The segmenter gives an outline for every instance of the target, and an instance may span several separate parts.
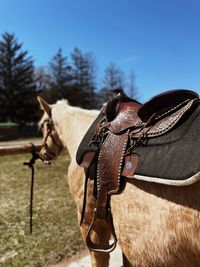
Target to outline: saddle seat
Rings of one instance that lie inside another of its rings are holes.
[[[198,99],[198,94],[192,91],[188,90],[173,90],[158,95],[154,97],[147,102],[142,105],[139,103],[134,101],[126,102],[121,97],[117,102],[115,98],[112,103],[107,106],[106,110],[106,114],[110,114],[111,110],[114,109],[113,105],[115,105],[115,109],[118,109],[115,116],[110,123],[109,130],[118,135],[129,128],[136,129],[143,127],[149,136],[154,136],[162,134],[170,129],[170,124],[172,127],[183,113],[188,109],[189,109],[193,102],[188,103],[190,100]],[[183,108],[187,103],[189,105],[187,107]],[[148,130],[151,128],[150,132]]]
[[[170,110],[174,107],[178,106],[186,101],[188,101],[199,97],[198,94],[190,90],[187,90],[180,89],[176,90],[173,90],[162,93],[155,96],[148,101],[142,105],[138,111],[138,115],[143,122],[147,122],[155,113],[158,116],[169,111]]]
[[[120,189],[120,183],[121,175],[128,174],[127,176],[133,175],[135,170],[136,164],[138,160],[136,156],[131,157],[130,155],[138,143],[143,143],[149,138],[160,136],[169,131],[173,128],[190,108],[195,100],[197,99],[197,94],[187,90],[175,90],[157,96],[148,102],[142,105],[134,101],[129,101],[123,96],[119,96],[111,103],[107,107],[106,114],[109,114],[110,107],[115,111],[116,115],[110,123],[107,119],[104,126],[102,128],[107,127],[106,134],[108,136],[102,135],[103,140],[99,141],[102,143],[98,159],[97,168],[97,180],[98,188],[100,191],[101,185],[109,184],[107,193],[110,195],[118,193]],[[155,109],[154,104],[157,104]],[[167,101],[163,102],[165,98]]]

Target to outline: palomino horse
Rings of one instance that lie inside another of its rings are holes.
[[[200,266],[200,182],[187,186],[182,186],[178,187],[147,182],[140,181],[131,179],[127,179],[121,194],[113,195],[111,199],[111,206],[115,233],[120,247],[130,263],[130,266],[145,267],[196,267]],[[78,115],[72,112],[73,108],[61,102],[50,107],[46,102],[40,100],[42,108],[46,111],[40,123],[44,133],[46,146],[42,149],[41,153],[46,160],[50,160],[58,155],[63,145],[68,147],[72,162],[69,169],[69,184],[71,191],[76,203],[79,217],[81,211],[83,195],[83,171],[75,164],[75,156],[78,145],[84,134],[86,129],[82,132],[84,125],[89,126],[97,113],[91,116],[90,113],[84,112]],[[86,229],[91,221],[91,212],[95,204],[95,200],[90,200],[86,212],[84,223],[81,230],[84,238]],[[97,255],[92,253],[93,266],[107,266],[108,262],[108,256]],[[105,229],[98,237],[101,241],[107,243],[109,238],[110,232]],[[90,187],[88,194],[92,194]]]
[[[70,156],[71,160],[68,170],[68,182],[71,193],[77,207],[78,221],[80,221],[83,203],[84,191],[85,175],[83,170],[84,169],[77,165],[75,158],[77,149],[81,140],[89,127],[98,115],[99,111],[95,110],[86,110],[68,105],[66,100],[59,101],[53,105],[48,105],[42,98],[38,97],[41,109],[45,112],[38,126],[43,130],[44,144],[45,144],[40,153],[43,159],[47,161],[47,162],[57,157],[61,151],[63,147],[67,148]],[[90,201],[87,206],[84,222],[81,224],[80,229],[84,241],[87,230],[92,221],[93,211],[96,203],[95,199],[90,197],[93,195],[93,187],[92,183],[89,183],[88,190],[88,194]],[[98,253],[90,252],[92,265],[94,267],[107,267],[109,263],[109,254],[105,253]],[[109,230],[105,229],[99,237],[93,233],[93,239],[99,242],[107,242],[110,235]]]

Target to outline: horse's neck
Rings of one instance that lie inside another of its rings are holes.
[[[52,116],[55,126],[57,132],[61,141],[66,148],[67,148],[70,155],[71,159],[75,159],[77,149],[80,143],[86,132],[90,126],[97,116],[98,115],[98,111],[93,111],[85,110],[67,105],[62,106],[61,104],[57,104],[53,110],[52,112]]]

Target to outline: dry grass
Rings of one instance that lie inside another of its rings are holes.
[[[10,156],[0,157],[0,266],[3,267],[35,267],[44,266],[48,263],[57,261],[63,257],[72,255],[83,247],[83,243],[81,239],[76,217],[76,210],[67,185],[66,177],[69,160],[66,156],[66,152],[50,166],[45,165],[39,160],[35,165],[34,207],[33,226],[33,233],[31,237],[29,234],[29,205],[31,173],[27,166],[23,166],[23,162],[30,158],[30,155]]]

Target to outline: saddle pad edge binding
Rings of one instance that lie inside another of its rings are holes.
[[[193,184],[199,181],[200,179],[200,171],[198,172],[192,176],[188,178],[181,180],[175,180],[167,179],[159,177],[155,177],[139,175],[135,174],[134,176],[126,176],[126,178],[139,180],[142,181],[153,183],[161,184],[165,185],[178,186],[188,186]]]

